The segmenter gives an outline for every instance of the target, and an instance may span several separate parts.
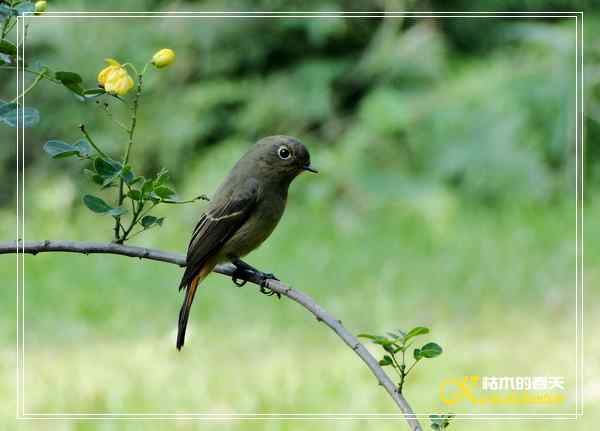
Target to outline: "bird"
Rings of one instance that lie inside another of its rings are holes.
[[[270,236],[284,213],[290,184],[300,174],[305,171],[319,173],[312,166],[308,149],[296,138],[283,135],[264,137],[258,141],[240,158],[220,185],[194,228],[187,250],[185,270],[179,286],[179,290],[185,289],[185,297],[179,313],[178,330],[176,347],[179,351],[184,344],[186,330],[192,305],[198,286],[212,271],[217,264],[229,262],[234,265],[233,282],[239,286],[246,284],[237,282],[247,270],[256,273],[262,281],[261,292],[271,295],[275,293],[266,287],[267,280],[276,278],[273,274],[260,271],[241,259],[258,247]]]

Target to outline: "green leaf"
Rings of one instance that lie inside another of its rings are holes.
[[[104,181],[104,179],[94,171],[88,169],[84,169],[84,174],[85,174],[95,183],[99,185],[102,185]]]
[[[11,56],[15,56],[17,53],[17,47],[12,43],[7,40],[4,40],[0,41],[0,53],[6,54]]]
[[[141,189],[142,193],[145,194],[152,192],[153,188],[153,180],[147,179],[144,183]]]
[[[169,178],[169,174],[167,169],[163,168],[162,168],[160,172],[157,174],[156,179],[154,182],[154,186],[156,187],[162,185],[166,182],[167,182]]]
[[[103,177],[108,178],[113,178],[119,173],[123,166],[118,162],[113,160],[107,159],[100,157],[96,157],[94,160],[94,168],[97,173]]]
[[[28,1],[24,1],[15,7],[15,9],[17,12],[17,14],[21,16],[28,15],[32,14],[35,10],[35,8],[34,3]]]
[[[361,338],[367,338],[373,340],[380,338],[379,336],[363,333],[361,334],[356,335]]]
[[[162,226],[162,224],[164,220],[164,218],[158,218],[153,216],[147,215],[142,218],[140,222],[144,229],[148,229],[150,227],[154,225]]]
[[[379,361],[379,365],[382,366],[387,366],[392,364],[393,363],[392,358],[388,355],[384,355],[383,359]]]
[[[21,125],[23,127],[31,127],[38,123],[40,118],[39,113],[36,109],[28,107],[20,108],[14,103],[6,103],[0,102],[0,120],[12,127],[17,127],[17,125]]]
[[[6,5],[2,4],[0,4],[0,23],[4,22],[6,19],[12,15],[12,9]]]
[[[83,91],[83,95],[87,97],[95,97],[106,93],[106,91],[102,88],[93,88],[91,89],[87,89]]]
[[[175,195],[175,192],[167,186],[162,185],[154,188],[154,193],[159,197],[162,199],[166,199]]]
[[[121,170],[119,174],[127,184],[131,184],[135,177],[132,171],[132,169],[130,165],[125,165]]]
[[[1,117],[17,108],[17,104],[16,103],[12,103],[0,102],[0,117]]]
[[[122,207],[117,207],[115,208],[111,208],[111,210],[107,213],[110,215],[114,217],[118,217],[128,212],[127,209],[126,209]]]
[[[102,214],[107,213],[114,208],[109,205],[102,199],[92,195],[86,194],[83,198],[84,203],[91,211]]]
[[[433,358],[440,355],[442,352],[442,348],[437,343],[432,342],[425,344],[420,350],[420,354],[422,357],[429,358]]]
[[[431,428],[435,430],[442,430],[446,428],[450,425],[450,421],[453,416],[453,414],[447,414],[445,415],[430,415],[429,417],[432,423],[431,424]]]
[[[91,156],[93,153],[93,149],[87,140],[83,139],[79,139],[74,145],[78,152],[78,155],[83,158],[87,158]]]
[[[2,53],[0,53],[0,65],[11,65],[13,64],[13,60],[12,57],[6,54]]]
[[[64,86],[76,95],[78,99],[83,101],[86,99],[85,98],[83,94],[84,91],[80,84],[74,83],[63,83]]]
[[[55,78],[65,85],[68,84],[80,84],[82,81],[82,77],[78,74],[73,72],[59,71],[55,73]],[[83,94],[83,89],[82,92]]]
[[[83,200],[84,204],[92,211],[101,214],[107,214],[116,217],[120,216],[128,212],[124,207],[112,207],[100,198],[92,195],[84,195]]]
[[[61,82],[65,87],[74,93],[81,98],[84,96],[84,90],[81,85],[82,81],[82,77],[78,74],[73,72],[59,71],[54,74],[55,78]]]
[[[406,342],[410,339],[417,336],[426,334],[430,332],[429,328],[419,326],[421,327],[416,327],[410,330],[404,337],[404,342]]]
[[[414,359],[418,361],[418,360],[422,359],[421,353],[419,348],[415,348],[413,352],[413,355]]]
[[[136,201],[140,201],[142,198],[142,193],[138,190],[132,189],[134,190],[130,190],[127,194],[127,196]]]
[[[57,159],[69,157],[74,156],[79,154],[79,150],[76,146],[57,140],[51,140],[44,143],[43,150],[50,155],[53,159]]]
[[[144,178],[143,176],[137,176],[133,178],[134,179],[127,184],[132,185],[133,185],[145,179]]]

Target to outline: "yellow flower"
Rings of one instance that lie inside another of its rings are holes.
[[[168,66],[174,62],[175,58],[175,54],[173,50],[169,49],[162,49],[156,52],[152,58],[152,64],[157,68],[163,68]]]
[[[115,60],[110,58],[105,60],[109,65],[98,74],[97,80],[104,88],[106,92],[123,96],[134,86],[134,81],[128,73],[126,69],[122,67],[122,65]]]
[[[47,9],[47,1],[40,0],[40,1],[35,2],[34,9],[35,15],[42,15]]]

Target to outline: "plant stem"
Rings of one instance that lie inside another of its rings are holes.
[[[80,124],[79,127],[82,133],[86,138],[95,150],[103,157],[107,159],[111,158],[105,154],[95,143],[87,131],[84,124]]]
[[[27,68],[19,68],[19,71],[24,70],[24,71],[38,76],[43,75],[44,78],[54,83],[63,85],[61,83],[61,82],[45,74],[46,71],[42,72],[38,72]],[[0,69],[17,69],[17,67],[12,65],[3,65],[5,66],[0,66]]]
[[[44,73],[38,73],[36,77],[32,83],[28,88],[24,90],[22,94],[15,97],[11,102],[12,103],[16,102],[18,100],[26,95],[43,79],[44,79],[45,75]]]
[[[141,94],[143,83],[143,74],[138,74],[137,78],[138,78],[136,91],[131,109],[131,122],[128,131],[128,144],[122,162],[124,167],[128,162],[132,146],[134,141],[134,135],[137,123],[137,112],[139,104],[139,99]],[[122,237],[120,237],[118,228],[120,224],[120,217],[115,217],[115,241],[121,244],[125,242],[129,233],[135,224],[134,218],[129,228],[124,233]],[[119,183],[118,206],[121,206],[124,200],[124,180],[121,176]]]
[[[9,22],[13,19],[11,18],[7,18],[4,22],[2,27],[2,31],[0,40],[3,42],[7,34],[10,29],[8,27]]]

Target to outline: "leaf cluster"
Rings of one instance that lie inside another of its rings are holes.
[[[450,425],[450,421],[451,419],[454,415],[453,414],[437,415],[434,414],[429,416],[431,423],[430,425],[432,429],[437,431],[445,429]]]
[[[429,342],[419,347],[415,347],[412,351],[413,362],[411,366],[407,368],[406,359],[406,354],[413,345],[417,337],[428,334],[431,330],[422,326],[418,326],[407,332],[400,330],[396,332],[387,332],[386,335],[376,335],[364,333],[357,335],[360,337],[370,339],[376,344],[382,347],[386,353],[379,361],[379,366],[390,366],[395,369],[401,379],[398,385],[399,392],[402,392],[404,382],[408,374],[419,361],[425,358],[430,359],[439,356],[443,351],[441,346],[434,342]]]

